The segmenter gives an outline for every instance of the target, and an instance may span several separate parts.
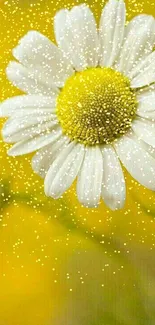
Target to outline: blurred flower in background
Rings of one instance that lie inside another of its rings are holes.
[[[77,200],[75,192],[75,185],[60,199],[56,201],[46,198],[44,194],[42,180],[32,172],[30,160],[33,156],[15,158],[6,156],[6,150],[10,147],[1,141],[0,162],[0,207],[1,211],[0,238],[0,325],[56,325],[60,324],[75,325],[135,325],[140,324],[155,325],[154,305],[155,301],[155,261],[154,257],[155,249],[155,226],[154,222],[155,212],[155,198],[153,193],[138,184],[124,171],[128,190],[126,203],[122,211],[110,212],[103,203],[98,210],[81,207]],[[1,28],[0,32],[1,44],[0,60],[2,73],[0,78],[1,100],[21,93],[7,81],[5,74],[5,69],[12,57],[11,51],[21,37],[31,29],[35,29],[49,37],[53,41],[51,22],[56,12],[63,7],[69,8],[84,1],[78,1],[73,2],[69,0],[53,2],[49,0],[39,1],[11,1],[0,1],[0,12]],[[154,0],[148,1],[126,1],[127,6],[128,20],[140,13],[153,14],[155,17],[155,9]],[[105,1],[85,1],[90,6],[98,21]]]

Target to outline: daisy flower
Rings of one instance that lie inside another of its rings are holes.
[[[8,79],[25,94],[8,99],[1,104],[0,115],[9,117],[2,130],[4,141],[15,144],[9,149],[8,154],[14,156],[26,154],[37,151],[32,160],[32,167],[34,171],[44,178],[45,194],[56,199],[60,197],[71,185],[77,177],[77,196],[82,205],[89,207],[94,207],[98,206],[101,196],[107,206],[113,210],[123,208],[126,196],[126,188],[121,163],[135,180],[147,188],[155,191],[155,122],[155,53],[153,49],[155,42],[155,21],[153,17],[148,15],[138,15],[127,24],[125,4],[123,0],[110,0],[103,9],[101,16],[99,27],[97,28],[94,16],[88,6],[84,4],[74,7],[70,10],[65,9],[58,12],[54,20],[54,27],[57,46],[46,37],[36,31],[30,31],[20,40],[18,45],[12,52],[16,60],[9,63],[6,71]]]

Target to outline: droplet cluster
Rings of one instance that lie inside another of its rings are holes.
[[[126,133],[130,127],[136,111],[137,105],[135,92],[130,87],[130,83],[129,79],[121,74],[121,73],[110,68],[98,68],[85,69],[85,71],[76,73],[67,80],[65,85],[58,96],[57,105],[57,115],[60,123],[65,134],[69,136],[71,140],[75,140],[86,145],[105,144],[110,143],[120,136]]]

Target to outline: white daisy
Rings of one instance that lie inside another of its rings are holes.
[[[126,10],[124,0],[109,0],[102,12],[99,29],[97,29],[93,14],[85,4],[75,7],[71,10],[62,10],[56,14],[54,23],[56,40],[58,47],[37,31],[31,31],[20,40],[19,44],[13,51],[13,56],[20,62],[12,61],[7,68],[7,75],[10,81],[27,94],[8,99],[1,104],[1,116],[8,116],[9,120],[5,124],[2,131],[4,140],[9,143],[16,142],[7,153],[13,156],[26,154],[38,150],[32,160],[32,166],[35,172],[45,179],[45,194],[58,199],[70,186],[77,177],[77,195],[80,202],[85,206],[94,207],[98,205],[101,197],[112,210],[118,209],[123,207],[126,195],[125,182],[120,161],[131,175],[140,183],[151,190],[155,190],[155,127],[154,123],[155,115],[155,55],[153,49],[155,42],[155,21],[153,17],[148,15],[140,15],[131,20],[126,26],[125,19]]]

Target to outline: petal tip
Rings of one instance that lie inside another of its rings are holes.
[[[82,199],[78,197],[78,199],[80,203],[83,207],[91,209],[98,208],[99,206],[99,202],[95,202],[91,201],[83,200]]]

